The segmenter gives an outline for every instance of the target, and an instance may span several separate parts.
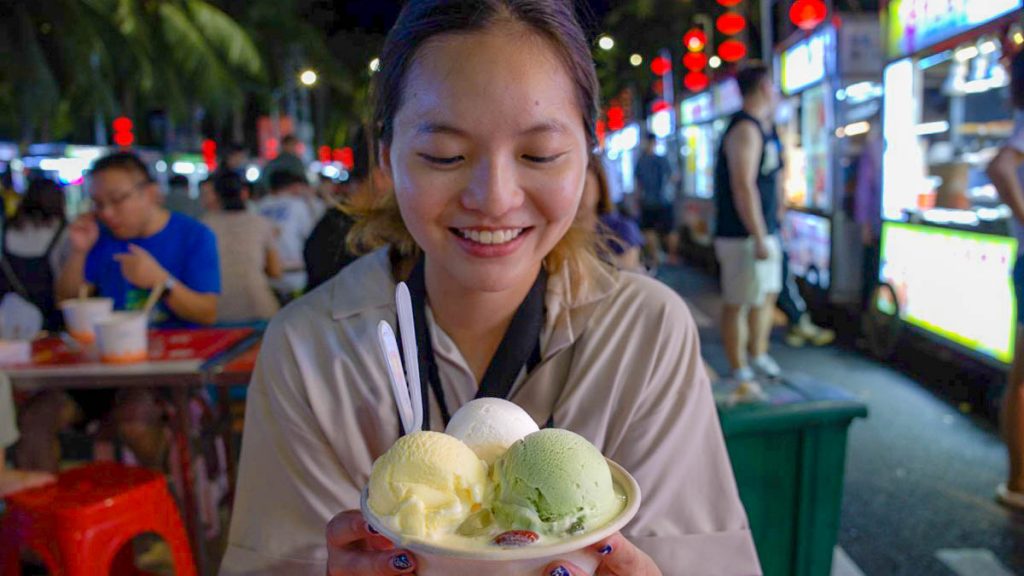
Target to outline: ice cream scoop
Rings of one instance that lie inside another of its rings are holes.
[[[515,442],[532,433],[537,432],[539,428],[530,415],[517,405],[507,400],[495,398],[479,398],[465,404],[453,415],[446,429],[446,433],[461,440],[475,452],[478,457],[490,465]]]
[[[495,483],[492,509],[498,524],[506,529],[527,530],[553,536],[583,533],[604,525],[623,509],[625,498],[616,493],[608,463],[597,448],[584,438],[570,431],[559,429],[545,429],[529,435],[514,444],[495,462],[493,477]]]
[[[368,503],[373,512],[393,529],[405,535],[430,539],[452,532],[473,512],[479,510],[487,494],[487,466],[464,444],[456,438],[438,432],[422,431],[403,436],[375,462],[370,476]]]

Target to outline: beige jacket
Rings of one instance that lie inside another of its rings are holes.
[[[652,556],[666,575],[748,576],[761,573],[726,451],[709,384],[700,356],[698,332],[685,304],[673,291],[654,280],[631,273],[614,274],[595,266],[590,283],[570,299],[568,274],[551,276],[546,297],[547,322],[541,338],[543,360],[527,378],[522,374],[509,396],[543,425],[553,413],[555,425],[581,434],[634,475],[641,487],[644,504],[624,534]],[[381,319],[396,323],[393,280],[386,251],[380,250],[353,263],[323,286],[285,309],[268,329],[249,393],[237,496],[222,575],[275,574],[322,576],[326,568],[325,525],[335,513],[359,507],[360,488],[367,483],[373,461],[396,440],[400,426],[381,354],[377,348],[376,326]],[[451,339],[432,323],[432,339],[447,401],[452,410],[472,399],[479,386]],[[432,424],[440,428],[441,416],[432,397]]]

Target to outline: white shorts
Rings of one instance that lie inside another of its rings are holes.
[[[755,256],[755,243],[753,238],[716,238],[715,243],[715,250],[720,269],[723,298],[726,304],[737,306],[759,306],[764,303],[766,295],[779,293],[782,288],[782,248],[778,236],[772,235],[766,238],[769,257],[765,260],[757,260]]]

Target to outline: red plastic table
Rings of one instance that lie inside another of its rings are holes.
[[[16,389],[28,391],[92,388],[160,387],[169,389],[175,409],[174,426],[176,437],[188,440],[177,444],[182,465],[181,482],[186,521],[200,568],[205,566],[205,548],[199,524],[194,472],[191,468],[193,448],[191,413],[188,406],[190,391],[212,383],[212,373],[222,359],[254,342],[255,331],[248,328],[205,328],[194,329],[152,330],[149,335],[149,357],[147,361],[133,364],[107,364],[100,361],[95,347],[80,347],[56,338],[44,338],[33,343],[33,358],[30,364],[2,367]]]

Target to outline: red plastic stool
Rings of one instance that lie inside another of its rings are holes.
[[[0,574],[14,576],[20,575],[20,553],[23,548],[31,549],[42,558],[51,574],[58,576],[119,576],[141,574],[134,567],[130,540],[144,533],[155,533],[164,539],[171,548],[176,576],[195,576],[196,570],[189,543],[178,509],[168,490],[163,476],[148,470],[111,463],[96,463],[77,468],[61,474],[55,484],[14,494],[7,498],[7,511],[0,521]]]

